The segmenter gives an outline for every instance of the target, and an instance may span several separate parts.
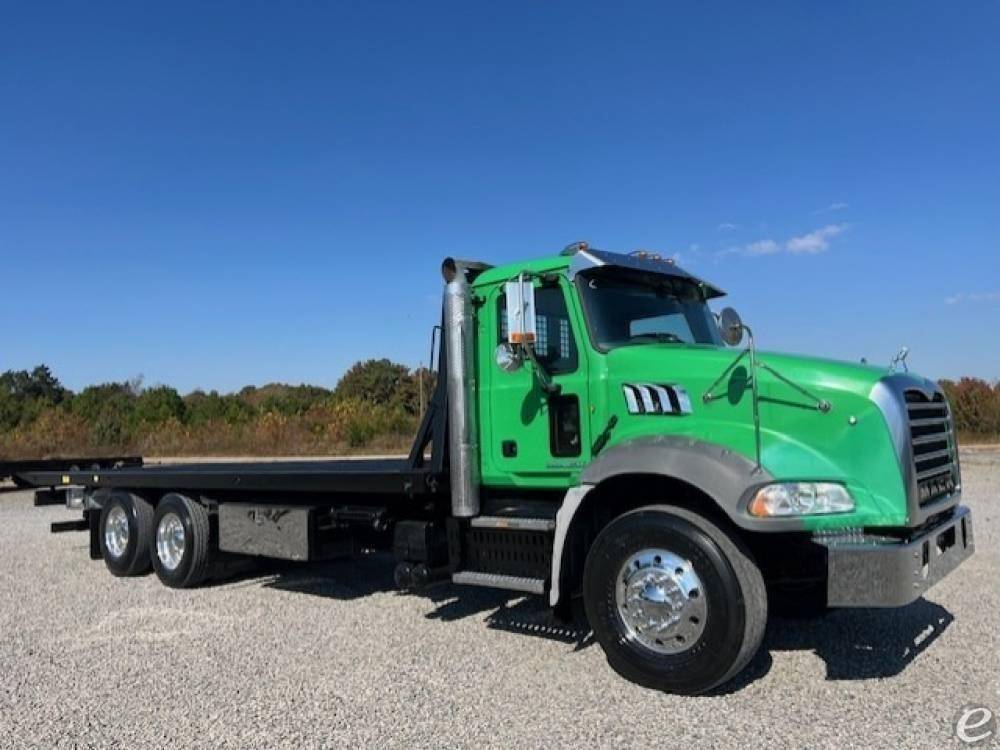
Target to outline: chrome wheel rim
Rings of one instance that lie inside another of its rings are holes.
[[[123,556],[128,546],[130,536],[128,518],[126,511],[121,505],[114,505],[108,512],[105,523],[104,539],[107,551],[113,558],[119,558]]]
[[[164,568],[171,571],[177,568],[183,557],[186,543],[184,526],[179,516],[174,513],[167,513],[161,518],[157,527],[156,538],[157,555]]]
[[[627,639],[659,654],[676,654],[688,650],[696,643],[704,631],[707,618],[707,605],[703,586],[691,562],[668,550],[649,548],[638,551],[627,559],[620,569],[616,583],[616,603],[619,616],[624,626]]]

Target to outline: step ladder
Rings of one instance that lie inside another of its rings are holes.
[[[524,517],[489,515],[473,517],[469,522],[469,544],[475,544],[475,540],[484,536],[476,531],[496,532],[487,536],[492,541],[496,539],[496,533],[518,536],[526,540],[534,536],[536,545],[524,545],[528,555],[538,552],[530,548],[537,546],[538,534],[550,535],[554,532],[556,524],[554,518],[546,517]],[[489,572],[477,570],[464,570],[455,572],[452,576],[452,583],[502,589],[537,595],[543,595],[547,589],[548,575],[535,577],[531,576],[508,574],[499,571]],[[490,557],[491,551],[485,547],[476,550],[480,556]],[[546,545],[549,555],[551,552],[551,542]],[[497,567],[503,567],[503,562],[498,562]]]

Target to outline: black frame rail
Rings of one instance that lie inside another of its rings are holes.
[[[15,489],[22,489],[37,486],[26,475],[39,472],[94,471],[106,471],[110,469],[142,467],[143,459],[139,456],[99,456],[97,457],[61,457],[41,459],[7,460],[0,460],[0,481],[10,479],[16,485]]]

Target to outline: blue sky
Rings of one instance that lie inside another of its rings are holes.
[[[439,316],[439,259],[449,254],[499,263],[552,252],[579,238],[608,249],[656,248],[724,288],[766,348],[884,362],[905,343],[912,367],[933,377],[1000,376],[1000,2],[960,3],[505,3],[5,3],[0,31],[0,315],[4,332],[0,370],[48,363],[70,387],[143,375],[147,383],[224,389],[277,380],[331,385],[354,360],[382,355],[413,365],[427,358],[430,328]]]

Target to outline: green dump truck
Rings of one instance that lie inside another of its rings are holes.
[[[501,266],[447,259],[436,388],[410,454],[406,459],[133,466],[87,471],[29,471],[18,478],[83,510],[83,519],[57,526],[90,531],[91,553],[119,577],[154,571],[168,587],[190,587],[210,579],[218,559],[235,554],[308,561],[349,555],[364,547],[393,550],[399,587],[410,590],[441,580],[542,596],[561,617],[579,600],[612,668],[631,681],[670,692],[696,694],[716,687],[744,669],[761,645],[770,607],[901,607],[915,600],[973,553],[972,516],[961,503],[959,458],[949,406],[935,383],[894,366],[878,367],[756,351],[750,330],[729,307],[717,317],[709,307],[724,292],[652,253],[611,253],[578,242],[557,255]]]

